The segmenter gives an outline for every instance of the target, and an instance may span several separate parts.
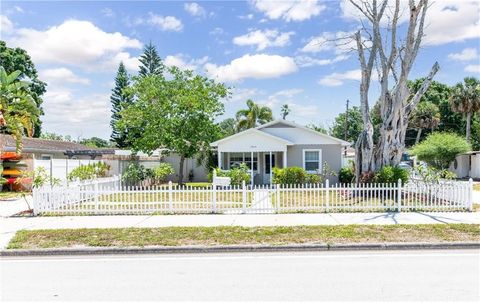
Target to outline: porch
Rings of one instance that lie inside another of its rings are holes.
[[[272,175],[274,167],[282,168],[287,167],[287,151],[286,149],[282,151],[276,151],[274,150],[270,151],[252,152],[254,151],[246,152],[227,152],[217,151],[218,167],[222,170],[229,170],[238,167],[243,163],[249,168],[251,184],[252,185],[272,184]]]

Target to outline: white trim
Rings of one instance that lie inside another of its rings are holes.
[[[265,136],[283,143],[287,145],[293,145],[293,143],[287,140],[270,134],[262,131],[260,131],[255,128],[251,128],[246,130],[227,137],[217,141],[211,143],[210,146],[215,147],[219,145],[219,143],[221,143],[237,137],[240,136],[250,133],[257,133],[261,135]]]
[[[319,172],[317,171],[322,169],[322,149],[303,149],[303,158],[302,156],[303,170],[304,168],[307,172],[308,173],[317,173]],[[319,156],[319,169],[315,171],[313,170],[308,170],[306,169],[305,154],[307,152],[318,152]]]
[[[340,143],[343,146],[350,146],[351,144],[352,143],[334,137],[326,134],[324,134],[309,128],[295,123],[290,121],[287,121],[282,119],[280,120],[275,120],[259,126],[255,128],[259,130],[276,124],[281,123],[297,128],[302,129],[315,134],[322,137],[327,138]]]

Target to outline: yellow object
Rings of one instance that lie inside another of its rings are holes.
[[[17,169],[4,169],[2,174],[5,175],[16,176],[20,176],[22,173],[22,171]]]

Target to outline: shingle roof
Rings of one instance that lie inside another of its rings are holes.
[[[39,152],[46,151],[58,153],[62,153],[68,150],[78,151],[79,150],[96,150],[96,148],[86,146],[78,143],[72,142],[51,140],[36,138],[22,138],[23,147],[22,152]],[[5,145],[5,151],[15,151],[16,147],[15,140],[9,135],[0,135],[1,140]]]

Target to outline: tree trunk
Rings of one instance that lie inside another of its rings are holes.
[[[472,114],[471,112],[467,112],[466,121],[466,139],[469,143],[470,142],[471,132],[471,118]]]
[[[180,157],[179,168],[179,172],[178,185],[182,185],[185,183],[183,182],[184,176],[184,165],[185,157],[183,156]]]
[[[415,144],[418,144],[420,140],[422,132],[422,128],[418,128],[417,135],[416,139]]]

